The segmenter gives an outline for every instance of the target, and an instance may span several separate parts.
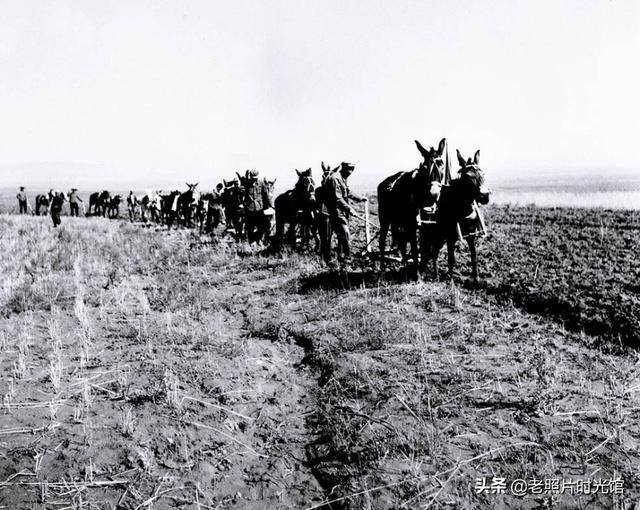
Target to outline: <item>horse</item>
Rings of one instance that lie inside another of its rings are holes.
[[[378,213],[380,224],[379,245],[381,260],[381,269],[384,268],[384,257],[387,232],[391,229],[393,238],[400,250],[403,262],[407,262],[406,245],[410,244],[414,267],[419,274],[420,270],[417,231],[417,218],[421,209],[434,205],[438,200],[444,177],[445,162],[443,158],[446,146],[446,139],[442,138],[437,149],[431,147],[428,151],[415,139],[415,143],[423,159],[417,168],[411,171],[405,171],[399,172],[383,180],[377,187],[378,205]]]
[[[480,150],[476,152],[473,159],[465,160],[457,149],[457,157],[460,165],[459,176],[451,181],[449,185],[443,187],[436,214],[435,234],[431,246],[430,255],[433,265],[434,274],[437,278],[437,259],[440,251],[445,242],[447,243],[448,259],[448,276],[452,281],[454,273],[456,242],[458,238],[458,224],[462,231],[468,231],[477,220],[477,212],[474,206],[474,202],[484,205],[489,202],[490,191],[484,187],[484,175],[479,166]],[[474,283],[478,283],[477,258],[474,235],[468,235],[466,239],[470,251],[472,267],[472,279]]]
[[[300,227],[302,246],[307,247],[312,236],[315,240],[317,248],[318,241],[317,230],[315,222],[317,209],[316,190],[310,167],[306,170],[301,172],[296,169],[298,179],[293,189],[287,191],[277,196],[275,200],[275,219],[276,223],[275,244],[279,247],[285,231],[285,225],[289,225],[287,236],[288,243],[295,248],[296,242],[296,227]]]

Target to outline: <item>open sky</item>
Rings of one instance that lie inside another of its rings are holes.
[[[173,185],[199,181],[207,186],[238,169],[255,168],[285,184],[293,182],[295,168],[313,167],[318,177],[321,161],[356,163],[353,184],[373,185],[393,171],[413,169],[420,159],[412,140],[434,145],[446,135],[454,158],[455,147],[470,155],[479,148],[488,183],[509,177],[568,172],[578,174],[602,170],[640,173],[640,2],[633,0],[458,0],[360,0],[166,1],[156,0],[0,1],[0,185],[81,187]]]

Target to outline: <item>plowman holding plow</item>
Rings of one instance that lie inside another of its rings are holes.
[[[329,174],[323,184],[323,202],[328,214],[328,221],[323,222],[320,230],[322,257],[328,266],[333,267],[334,263],[332,258],[331,245],[332,236],[335,231],[337,239],[337,258],[342,268],[346,270],[350,262],[351,256],[349,229],[349,217],[356,214],[354,209],[349,204],[350,200],[361,202],[366,202],[368,198],[358,196],[350,191],[347,182],[348,178],[354,170],[354,165],[343,161],[338,172],[334,172]]]

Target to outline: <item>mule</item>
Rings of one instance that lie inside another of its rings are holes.
[[[179,196],[182,195],[180,191],[175,190],[165,195],[160,195],[162,217],[166,226],[167,226],[170,230],[172,226],[177,215],[178,207],[177,205]]]
[[[407,242],[411,248],[412,263],[418,274],[420,273],[419,254],[417,232],[417,218],[421,209],[432,206],[437,202],[445,175],[445,164],[444,157],[446,146],[446,139],[442,138],[437,149],[431,147],[428,151],[416,139],[415,143],[423,159],[416,169],[396,173],[382,181],[377,187],[379,223],[380,221],[379,247],[381,259],[380,268],[384,268],[386,238],[390,228],[393,239],[400,249],[403,262],[407,264]]]
[[[315,220],[317,212],[316,189],[312,175],[311,168],[301,172],[296,169],[298,179],[293,189],[287,191],[277,196],[275,200],[275,216],[276,226],[275,241],[276,247],[280,247],[281,242],[285,234],[285,226],[289,225],[286,236],[289,245],[296,247],[296,229],[299,228],[301,236],[301,243],[303,247],[307,247],[312,236],[315,240],[317,248],[318,238]]]
[[[192,184],[186,183],[188,190],[180,195],[177,202],[177,217],[180,222],[180,219],[185,227],[191,227],[194,219],[200,194],[195,190],[199,183]]]
[[[463,232],[469,230],[477,220],[477,212],[474,207],[474,202],[484,205],[489,202],[490,191],[484,187],[484,175],[479,166],[480,150],[476,152],[473,159],[465,160],[457,149],[457,157],[460,165],[459,176],[451,181],[449,185],[443,187],[435,216],[436,220],[434,236],[430,252],[435,277],[437,278],[437,262],[438,254],[446,241],[448,256],[448,277],[452,280],[454,275],[456,243],[458,239],[458,224]],[[478,283],[477,255],[475,244],[475,236],[470,235],[465,237],[470,252],[472,268],[471,276],[474,283]]]
[[[35,200],[35,215],[40,216],[41,214],[41,208],[45,208],[44,209],[43,215],[48,215],[51,202],[53,196],[53,192],[51,189],[48,194],[40,194],[36,195]]]
[[[95,215],[102,215],[104,218],[107,214],[108,208],[111,196],[108,190],[103,190],[105,191],[92,193],[89,198],[89,207],[86,213],[86,216]]]
[[[108,210],[107,214],[109,218],[113,219],[117,219],[119,217],[120,209],[120,205],[122,201],[122,195],[116,195],[111,197],[107,206]]]

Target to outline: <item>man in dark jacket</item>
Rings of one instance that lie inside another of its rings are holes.
[[[53,195],[51,203],[51,215],[53,222],[55,228],[61,224],[61,213],[63,204],[65,199],[63,193],[56,191]]]
[[[350,199],[362,203],[368,199],[354,194],[349,189],[347,183],[348,178],[354,170],[354,165],[343,161],[339,172],[335,172],[328,175],[323,186],[323,197],[329,216],[331,230],[325,243],[323,257],[328,265],[332,266],[331,251],[331,239],[333,232],[335,232],[338,244],[337,249],[337,259],[344,268],[348,267],[351,255],[349,233],[349,217],[356,213],[349,203]]]
[[[260,238],[264,228],[265,219],[264,210],[272,206],[268,188],[262,179],[259,179],[259,174],[257,170],[249,170],[247,177],[244,193],[245,232],[249,243],[256,241]]]

